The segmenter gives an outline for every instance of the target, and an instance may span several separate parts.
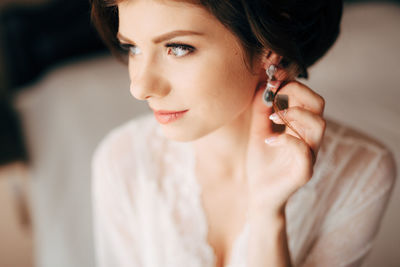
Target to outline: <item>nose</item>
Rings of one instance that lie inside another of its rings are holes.
[[[136,64],[132,67],[130,63],[129,69],[131,81],[130,88],[130,92],[132,96],[139,100],[146,100],[151,97],[159,98],[163,97],[168,94],[170,90],[168,84],[157,69],[148,63],[146,64]]]

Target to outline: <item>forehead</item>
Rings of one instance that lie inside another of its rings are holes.
[[[119,23],[119,31],[126,36],[141,36],[145,37],[163,33],[170,30],[194,30],[211,36],[216,35],[226,34],[226,28],[203,6],[186,1],[160,0],[126,0],[118,3]]]
[[[134,14],[139,18],[145,17],[139,14],[143,14],[147,16],[146,18],[148,22],[155,19],[160,18],[164,18],[174,16],[178,20],[181,18],[186,18],[185,14],[189,14],[194,18],[196,18],[192,16],[200,16],[209,18],[213,17],[211,13],[207,11],[205,7],[197,3],[197,1],[183,0],[124,0],[117,2],[118,11],[120,16],[129,15],[133,20]],[[177,16],[178,11],[180,16]]]
[[[201,1],[199,0],[147,0],[150,1],[156,1],[162,3],[172,3],[173,5],[173,2],[179,3],[179,2],[192,4],[201,5]],[[105,3],[109,5],[117,5],[123,2],[128,2],[139,1],[137,0],[105,0]]]

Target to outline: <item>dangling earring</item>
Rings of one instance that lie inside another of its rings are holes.
[[[271,82],[273,79],[277,69],[276,65],[271,64],[266,70],[266,74],[268,75],[268,80],[267,85],[264,91],[263,96],[263,101],[265,105],[269,107],[273,106],[274,98],[275,96],[271,89],[276,87],[276,86],[271,84]]]

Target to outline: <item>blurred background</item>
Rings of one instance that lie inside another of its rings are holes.
[[[87,0],[1,0],[0,7],[0,267],[28,267],[32,266],[61,267],[94,266],[90,181],[90,164],[92,153],[102,137],[113,128],[139,115],[150,111],[145,104],[135,100],[129,95],[129,82],[127,68],[113,58],[102,43],[90,22],[89,4]],[[310,69],[310,79],[304,82],[326,99],[325,116],[382,142],[393,152],[399,170],[400,166],[400,90],[400,1],[345,1],[341,36],[327,55]],[[391,267],[400,267],[400,216],[398,208],[400,204],[400,186],[397,182],[377,236],[374,247],[363,266],[372,267],[380,266]]]

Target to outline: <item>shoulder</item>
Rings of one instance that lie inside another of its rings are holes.
[[[326,151],[330,145],[331,155],[332,159],[347,161],[359,166],[364,166],[364,169],[370,163],[375,162],[379,163],[379,167],[384,168],[396,174],[396,165],[394,155],[390,148],[380,140],[350,126],[341,124],[331,119],[327,120],[327,121],[327,137],[324,143]]]
[[[94,174],[99,169],[107,169],[114,172],[124,166],[128,166],[133,167],[137,153],[142,153],[147,150],[143,150],[144,143],[146,143],[146,139],[154,138],[158,133],[158,129],[153,117],[151,114],[143,114],[111,130],[100,142],[93,153],[92,162],[92,170]]]
[[[366,193],[377,193],[377,191],[373,192],[373,190],[380,190],[386,193],[390,192],[394,185],[397,173],[395,159],[393,153],[387,146],[377,139],[366,134],[349,126],[343,125],[331,119],[327,119],[327,126],[323,142],[318,156],[322,157],[316,161],[316,168],[322,174],[330,180],[334,181],[338,190],[347,187],[357,188]]]
[[[293,198],[291,212],[296,212],[296,209],[301,210],[303,214],[304,210],[308,210],[308,216],[303,218],[312,222],[319,220],[320,226],[318,231],[326,233],[344,224],[348,219],[361,214],[368,214],[370,222],[382,217],[376,214],[384,211],[388,203],[394,188],[397,173],[395,159],[390,149],[379,140],[349,126],[342,124],[330,119],[326,119],[327,123],[324,139],[317,157],[312,178]],[[297,216],[303,216],[296,213]]]

